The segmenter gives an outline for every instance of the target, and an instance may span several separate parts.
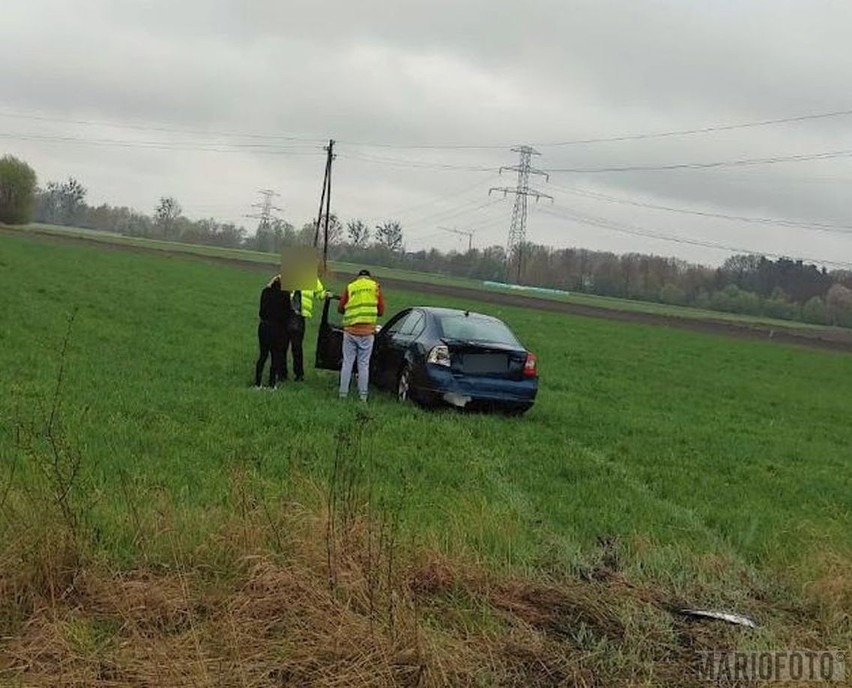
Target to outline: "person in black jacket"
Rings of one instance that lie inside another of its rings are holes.
[[[271,362],[269,374],[269,387],[274,388],[277,381],[286,381],[286,373],[284,357],[284,347],[286,328],[289,317],[290,305],[290,293],[281,289],[280,275],[275,275],[261,292],[259,313],[260,321],[258,327],[259,355],[256,363],[255,376],[255,387],[260,388],[264,369],[267,358],[271,355]]]

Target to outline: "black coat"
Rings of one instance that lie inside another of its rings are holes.
[[[273,286],[268,286],[264,288],[261,294],[259,312],[259,316],[261,320],[270,324],[283,327],[293,314],[290,299],[290,292],[281,290],[277,284]]]

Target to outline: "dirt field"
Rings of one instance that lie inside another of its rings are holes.
[[[653,314],[576,304],[528,295],[505,293],[462,287],[388,278],[382,278],[382,285],[387,288],[405,290],[501,305],[529,308],[578,316],[660,326],[737,338],[790,344],[825,350],[852,353],[852,331],[812,328],[773,328],[768,325],[732,322],[723,320],[688,318],[670,315]],[[227,257],[205,256],[184,252],[115,244],[78,237],[64,237],[32,230],[29,235],[35,235],[44,240],[54,242],[93,245],[103,249],[162,255],[175,258],[222,264],[268,274],[274,265]],[[0,227],[0,233],[21,236],[21,232]],[[350,275],[333,273],[334,278],[349,279]]]

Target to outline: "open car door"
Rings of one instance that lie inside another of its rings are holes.
[[[343,329],[341,325],[330,322],[330,306],[332,302],[331,297],[324,300],[321,322],[319,326],[316,349],[315,368],[336,371],[340,371],[342,367],[342,355]]]

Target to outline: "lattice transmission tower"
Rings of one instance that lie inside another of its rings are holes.
[[[549,182],[549,175],[545,172],[531,167],[531,160],[533,155],[540,155],[540,153],[527,144],[510,149],[514,152],[519,153],[520,158],[518,166],[504,166],[500,168],[500,174],[505,170],[516,171],[518,175],[515,189],[504,187],[494,187],[489,190],[489,195],[495,191],[501,192],[505,195],[514,193],[515,197],[506,250],[506,277],[508,282],[520,283],[523,274],[524,248],[526,241],[527,199],[533,196],[537,201],[543,198],[553,200],[552,196],[530,188],[529,183],[530,175],[537,175],[544,176]]]
[[[264,198],[260,203],[251,204],[253,208],[257,208],[261,212],[246,215],[247,218],[256,219],[259,221],[258,226],[258,231],[261,231],[270,229],[275,219],[275,213],[283,209],[273,205],[273,198],[280,195],[276,192],[269,189],[265,189],[257,192]]]

